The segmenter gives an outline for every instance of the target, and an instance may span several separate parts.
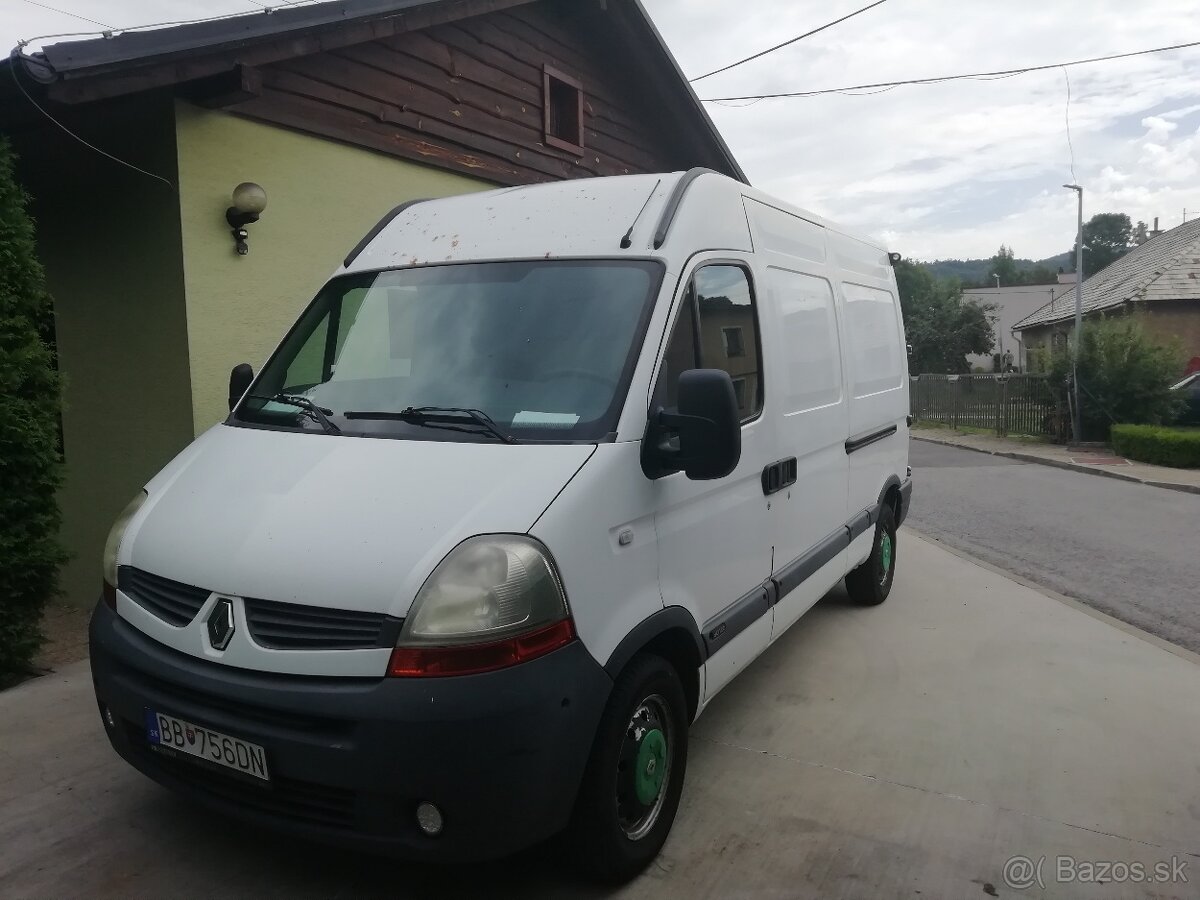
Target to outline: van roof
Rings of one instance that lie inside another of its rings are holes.
[[[667,256],[671,255],[671,231],[663,227],[687,218],[688,256],[696,245],[711,249],[751,249],[743,197],[753,199],[843,234],[847,232],[816,215],[783,202],[731,178],[708,170],[581,179],[489,191],[405,204],[390,212],[348,257],[344,271],[361,271],[474,260]],[[849,235],[882,250],[877,241]]]

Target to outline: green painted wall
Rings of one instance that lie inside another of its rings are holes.
[[[492,187],[486,183],[343,144],[176,102],[176,120],[184,268],[195,432],[200,433],[226,416],[229,371],[236,363],[251,362],[257,371],[297,316],[345,255],[388,210],[408,199],[458,194]],[[268,193],[268,206],[258,223],[249,226],[249,255],[237,257],[224,215],[233,188],[242,181],[257,181]]]
[[[178,203],[174,189],[95,154],[51,126],[12,135],[19,156],[18,175],[32,200],[41,257],[55,304],[55,326],[60,368],[66,378],[62,429],[67,476],[59,497],[64,517],[62,539],[72,556],[62,575],[65,598],[78,605],[91,605],[99,594],[103,543],[113,520],[140,487],[193,438]],[[99,105],[82,112],[61,110],[71,128],[110,153],[173,181],[176,177],[172,98],[157,95]]]

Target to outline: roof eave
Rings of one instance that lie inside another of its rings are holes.
[[[630,0],[631,5],[637,13],[656,42],[664,60],[673,72],[683,93],[710,134],[711,138],[728,169],[727,174],[748,185],[750,181],[717,128],[665,40],[640,0]]]

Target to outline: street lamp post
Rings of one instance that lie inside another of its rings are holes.
[[[1000,361],[996,371],[1003,373],[1004,369],[1003,327],[1002,326],[1000,316],[998,316],[992,321],[996,328],[996,332],[998,341],[999,357]],[[999,292],[1001,285],[1001,276],[997,273],[991,273],[996,282],[996,288]]]
[[[1076,262],[1075,332],[1072,357],[1072,378],[1074,407],[1072,424],[1074,440],[1077,445],[1082,440],[1081,425],[1081,416],[1077,367],[1080,352],[1082,329],[1083,248],[1083,188],[1076,184],[1067,184],[1062,187],[1075,191],[1078,198],[1078,221]]]

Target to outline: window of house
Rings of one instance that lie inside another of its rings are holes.
[[[744,413],[746,408],[746,378],[739,378],[733,380],[734,391],[739,411]]]
[[[722,335],[724,344],[725,354],[728,357],[740,357],[745,355],[745,347],[743,341],[742,327],[730,327],[728,328],[722,328]]]
[[[543,99],[544,119],[544,140],[547,145],[582,156],[584,147],[583,110],[583,90],[581,82],[549,66],[545,66]]]

